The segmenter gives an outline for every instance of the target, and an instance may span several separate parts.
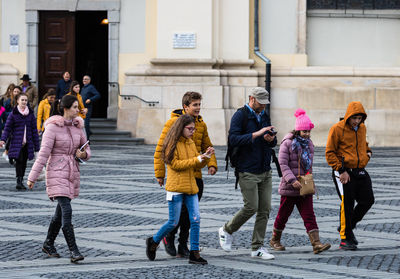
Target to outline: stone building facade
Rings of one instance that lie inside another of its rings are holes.
[[[249,89],[256,86],[264,86],[265,74],[265,63],[254,53],[255,33],[255,1],[251,0],[81,0],[50,1],[46,0],[0,0],[1,6],[0,43],[0,84],[2,92],[9,82],[16,82],[23,73],[29,73],[37,83],[38,69],[37,61],[38,45],[37,25],[40,21],[40,11],[49,10],[68,11],[75,14],[81,11],[106,11],[109,22],[108,37],[108,96],[107,118],[118,118],[118,128],[131,131],[134,136],[145,138],[146,143],[155,143],[172,110],[181,107],[181,97],[187,91],[198,91],[203,94],[202,115],[208,126],[211,139],[215,145],[225,145],[231,117],[235,110],[247,101]],[[400,37],[395,35],[400,32],[400,11],[396,1],[390,1],[393,6],[359,6],[360,1],[347,1],[350,6],[340,6],[343,1],[291,0],[280,1],[260,0],[258,9],[260,51],[272,61],[271,119],[279,131],[279,139],[294,127],[294,110],[300,107],[306,110],[316,125],[312,135],[315,144],[321,146],[325,145],[329,127],[343,116],[348,102],[361,100],[367,111],[368,140],[374,146],[398,146],[400,115],[400,58]],[[19,34],[19,52],[11,52],[9,38],[10,34]]]

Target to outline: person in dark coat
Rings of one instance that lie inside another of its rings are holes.
[[[69,92],[71,83],[71,76],[69,72],[67,71],[63,73],[62,77],[63,78],[58,81],[56,89],[56,98],[59,99],[60,99]]]
[[[8,137],[12,135],[10,145],[8,156],[9,156],[11,162],[15,160],[15,164],[17,181],[16,190],[26,190],[26,188],[23,184],[23,179],[25,172],[28,158],[31,161],[34,157],[34,152],[39,151],[40,147],[39,142],[39,138],[36,125],[36,119],[33,111],[28,105],[28,97],[26,93],[21,93],[16,97],[17,105],[7,119],[7,120],[0,142],[0,146],[4,146],[5,142]]]
[[[94,85],[91,84],[91,77],[87,75],[86,74],[83,78],[83,85],[84,85],[80,92],[81,94],[84,105],[88,110],[86,114],[86,118],[84,119],[86,134],[87,134],[87,138],[88,140],[91,134],[92,134],[90,130],[90,120],[93,108],[93,103],[100,99],[101,97],[100,93],[97,90]]]

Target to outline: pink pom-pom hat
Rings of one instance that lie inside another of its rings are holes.
[[[312,123],[310,119],[306,114],[306,112],[302,109],[297,109],[294,115],[296,117],[295,130],[298,131],[311,130],[313,127],[314,129],[314,124]]]

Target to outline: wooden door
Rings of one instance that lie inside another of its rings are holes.
[[[40,12],[39,35],[39,85],[38,83],[40,100],[49,88],[56,88],[57,83],[62,77],[62,72],[69,71],[71,74],[71,79],[74,79],[75,75],[75,17],[74,13],[66,12],[49,12]]]

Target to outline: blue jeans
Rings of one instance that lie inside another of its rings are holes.
[[[200,216],[198,198],[197,194],[192,195],[184,194],[174,195],[172,201],[168,201],[169,213],[169,218],[168,220],[153,237],[153,240],[158,243],[171,231],[178,225],[180,217],[183,201],[187,208],[189,213],[190,227],[190,251],[199,251],[199,244],[200,222]]]

